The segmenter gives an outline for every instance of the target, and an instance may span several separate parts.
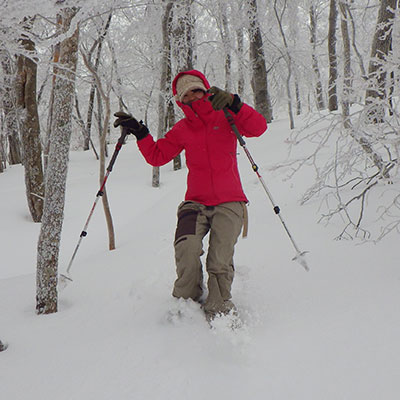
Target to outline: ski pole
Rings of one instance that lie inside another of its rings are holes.
[[[306,251],[301,252],[298,247],[291,234],[285,222],[280,213],[280,208],[275,202],[263,178],[259,172],[259,168],[258,167],[246,146],[246,144],[235,123],[233,117],[225,107],[223,110],[226,118],[235,134],[240,145],[243,149],[245,153],[251,164],[253,170],[256,174],[264,189],[269,199],[273,206],[273,209],[275,213],[279,218],[296,252],[296,254],[293,260],[297,261],[304,267],[306,271],[310,271],[306,261],[305,257]]]
[[[67,285],[68,281],[73,281],[69,273],[72,265],[81,243],[82,239],[87,236],[87,229],[91,218],[93,214],[98,201],[104,193],[104,189],[108,178],[112,170],[117,157],[120,150],[125,141],[125,139],[129,132],[126,128],[122,128],[122,132],[116,144],[114,152],[108,165],[106,169],[106,173],[99,190],[98,191],[95,199],[78,241],[66,270],[66,274],[60,274],[60,281],[63,286]]]

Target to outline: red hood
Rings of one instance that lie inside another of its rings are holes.
[[[210,88],[210,85],[206,78],[200,71],[196,70],[190,70],[188,71],[184,71],[177,74],[172,83],[172,90],[174,97],[177,93],[176,88],[177,79],[178,80],[182,75],[187,74],[199,77],[203,82],[207,90],[208,89]]]

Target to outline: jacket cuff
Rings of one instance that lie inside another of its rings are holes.
[[[236,114],[239,112],[243,104],[240,99],[240,97],[236,94],[235,93],[233,97],[233,101],[232,103],[228,108]]]

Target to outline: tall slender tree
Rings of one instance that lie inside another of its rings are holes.
[[[228,5],[221,0],[218,0],[218,23],[222,44],[224,55],[225,86],[225,90],[232,91],[232,58],[231,54],[230,31],[227,15],[227,9]]]
[[[173,20],[171,23],[171,53],[175,62],[175,71],[176,73],[194,68],[195,58],[195,28],[192,10],[194,0],[183,0],[180,2],[174,2],[173,16]],[[174,170],[180,170],[182,165],[181,155],[179,154],[173,161]],[[173,123],[174,119],[172,112],[172,104],[168,103],[167,111],[169,124]],[[167,127],[170,128],[172,124]]]
[[[3,72],[3,82],[4,92],[2,102],[3,102],[4,122],[7,140],[9,149],[8,159],[9,165],[20,164],[22,161],[21,147],[19,131],[16,102],[16,65],[14,56],[9,53],[6,49],[2,49],[1,54],[1,61]]]
[[[26,54],[19,54],[17,63],[18,67],[17,77],[18,77],[16,86],[19,123],[21,133],[23,153],[23,161],[25,176],[26,196],[31,216],[34,222],[40,222],[43,214],[44,186],[42,159],[42,151],[40,139],[40,129],[37,99],[37,58],[35,52],[35,43],[29,38],[28,33],[31,29],[33,18],[27,18],[24,23],[24,27],[26,34],[20,39]]]
[[[248,7],[250,47],[250,59],[252,67],[252,75],[251,84],[254,94],[255,108],[266,118],[267,122],[271,122],[273,118],[272,105],[268,89],[268,77],[265,58],[264,47],[258,15],[257,0],[249,0]]]
[[[377,20],[375,32],[372,43],[370,60],[368,70],[369,86],[366,92],[366,105],[368,108],[367,112],[369,121],[375,123],[380,123],[384,121],[385,117],[385,108],[387,108],[388,96],[388,85],[386,61],[389,54],[392,50],[392,35],[395,12],[398,6],[398,0],[381,0]]]
[[[310,39],[312,50],[311,49],[312,67],[314,72],[315,80],[315,89],[317,108],[319,111],[325,108],[321,75],[318,59],[317,52],[317,17],[316,6],[312,1],[309,10],[310,20]]]
[[[94,104],[96,89],[96,83],[93,77],[89,98],[87,116],[85,133],[84,144],[84,150],[89,150],[89,144],[93,144],[91,140],[91,132],[93,116]],[[98,38],[97,38],[93,47],[93,51],[96,50],[96,53],[94,65],[94,72],[97,73],[99,67],[103,44],[110,26],[112,17],[112,12],[110,12],[108,16],[106,21],[102,27]],[[90,52],[88,61],[91,61],[90,57],[92,52]]]
[[[175,22],[173,29],[173,54],[175,59],[177,72],[193,69],[195,54],[195,34],[194,19],[192,13],[193,0],[183,0],[180,2],[175,4],[175,8],[174,12]]]
[[[328,46],[329,68],[328,93],[328,107],[329,111],[334,111],[338,109],[337,90],[337,59],[336,46],[337,38],[336,40],[337,17],[338,13],[337,8],[337,0],[330,0],[329,20],[328,35]]]
[[[346,1],[339,0],[339,4],[341,15],[341,29],[343,48],[343,82],[342,107],[342,113],[344,126],[346,129],[350,128],[350,123],[349,119],[350,113],[351,80],[351,49],[348,23],[348,19],[347,6]]]
[[[5,144],[4,146],[5,139],[3,134],[1,132],[0,134],[0,173],[4,172],[4,170],[6,167],[6,163],[5,148]]]
[[[72,36],[65,38],[60,44],[60,57],[56,72],[54,88],[54,109],[51,128],[47,171],[45,182],[45,198],[42,222],[38,243],[37,266],[36,309],[38,314],[56,313],[58,306],[57,284],[58,280],[58,259],[64,213],[65,193],[68,165],[70,140],[71,136],[71,119],[75,87],[75,74],[77,62],[78,38],[78,29],[76,28]],[[67,32],[71,26],[71,21],[78,10],[71,8],[64,8],[61,13],[61,17],[63,32]]]
[[[173,13],[173,2],[170,0],[163,0],[163,14],[161,26],[162,34],[162,47],[161,64],[160,85],[158,103],[158,132],[157,137],[161,138],[165,133],[168,128],[168,108],[170,93],[169,89],[171,78],[171,53],[170,32]],[[153,167],[152,187],[159,187],[160,183],[160,167]]]
[[[293,108],[292,104],[293,104],[291,92],[291,79],[293,71],[293,62],[292,57],[290,53],[288,41],[284,30],[283,23],[283,18],[287,5],[286,0],[284,0],[283,5],[281,10],[278,10],[277,0],[275,0],[273,8],[274,8],[274,12],[284,47],[283,53],[283,57],[287,65],[286,89],[287,99],[288,112],[290,123],[290,129],[294,129],[295,125],[294,123]]]
[[[86,66],[94,79],[98,96],[100,97],[99,102],[101,105],[104,101],[104,118],[99,126],[100,138],[99,177],[99,186],[101,187],[104,181],[106,172],[105,168],[106,152],[106,140],[109,129],[109,125],[111,115],[110,96],[111,86],[106,84],[104,86],[99,76],[97,67],[91,63],[88,56],[82,48],[81,50],[82,57]],[[109,250],[115,250],[115,233],[111,211],[106,187],[104,187],[102,191],[103,192],[101,196],[108,232],[109,244]],[[98,119],[103,117],[103,113],[99,113]]]

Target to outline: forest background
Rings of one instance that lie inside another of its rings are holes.
[[[36,309],[39,314],[57,312],[58,259],[64,210],[65,192],[70,149],[83,151],[99,160],[99,183],[107,178],[106,166],[120,133],[111,128],[112,113],[118,110],[128,111],[148,125],[154,136],[161,137],[182,115],[175,105],[170,90],[171,79],[178,71],[195,68],[203,71],[211,83],[238,94],[266,117],[271,127],[280,114],[288,117],[288,151],[294,155],[289,162],[276,166],[287,169],[287,178],[293,178],[305,166],[313,166],[315,178],[303,195],[302,203],[318,198],[321,222],[338,224],[338,238],[380,241],[388,235],[399,233],[400,205],[398,170],[399,132],[400,25],[398,0],[319,0],[147,1],[44,1],[0,0],[0,105],[0,172],[7,175],[8,165],[20,164],[24,165],[27,203],[33,222],[42,223],[38,243]],[[105,190],[101,198],[107,222],[110,250],[115,247],[111,211]],[[154,167],[151,179],[154,187],[160,186],[160,169]],[[184,162],[179,158],[174,161],[174,169],[184,168]],[[307,129],[297,127],[296,118],[306,122]],[[307,153],[301,146],[307,142]]]

